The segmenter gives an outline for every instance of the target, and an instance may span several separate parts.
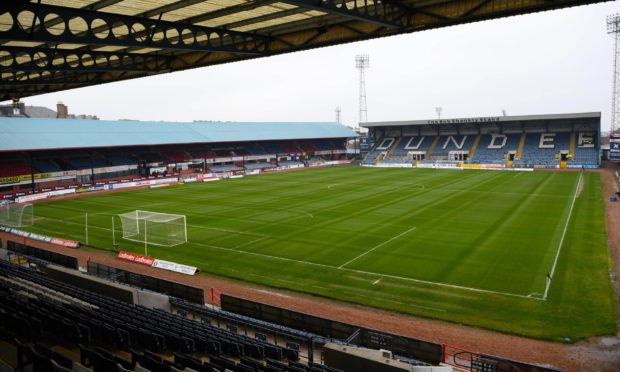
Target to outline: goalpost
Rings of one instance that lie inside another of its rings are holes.
[[[123,238],[131,241],[154,245],[171,247],[187,242],[187,234],[186,219],[185,215],[171,214],[138,210],[119,215],[122,227]]]
[[[0,225],[3,225],[11,227],[21,227],[32,226],[34,223],[34,218],[33,205],[28,203],[22,203],[3,201],[0,204]]]

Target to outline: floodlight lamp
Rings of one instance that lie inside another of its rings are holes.
[[[365,54],[363,55],[356,55],[356,60],[355,58],[356,64],[356,68],[369,68],[369,55]]]
[[[607,16],[607,30],[608,34],[620,33],[620,14],[615,14]]]

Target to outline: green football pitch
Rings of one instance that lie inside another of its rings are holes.
[[[425,317],[440,319],[533,337],[556,340],[614,333],[616,328],[613,292],[609,275],[610,263],[606,241],[603,198],[600,173],[558,172],[503,172],[332,167],[133,191],[46,202],[35,205],[35,225],[29,230],[85,242],[85,216],[88,212],[88,245],[104,249],[112,249],[112,218],[121,250],[144,253],[144,244],[121,239],[122,231],[117,214],[139,210],[186,215],[188,243],[172,247],[147,246],[149,256],[199,267],[203,271],[247,281]]]

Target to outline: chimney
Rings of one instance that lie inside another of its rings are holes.
[[[20,116],[25,115],[25,103],[21,102],[19,98],[13,98],[12,100],[13,116]]]
[[[62,102],[58,102],[57,105],[57,118],[60,119],[66,119],[68,116],[68,107],[64,104]]]

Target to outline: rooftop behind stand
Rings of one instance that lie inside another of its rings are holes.
[[[270,142],[268,152],[285,153],[292,148],[298,153],[300,150],[289,145],[292,140],[336,139],[357,137],[356,133],[344,126],[337,123],[306,123],[294,122],[256,123],[234,122],[220,123],[214,122],[202,123],[146,122],[74,120],[0,118],[0,151],[11,151],[65,149],[103,148],[136,146],[209,144],[266,141],[279,141],[278,143]],[[33,137],[30,133],[39,133]],[[104,125],[106,130],[100,131]],[[71,137],[65,134],[72,133]]]

